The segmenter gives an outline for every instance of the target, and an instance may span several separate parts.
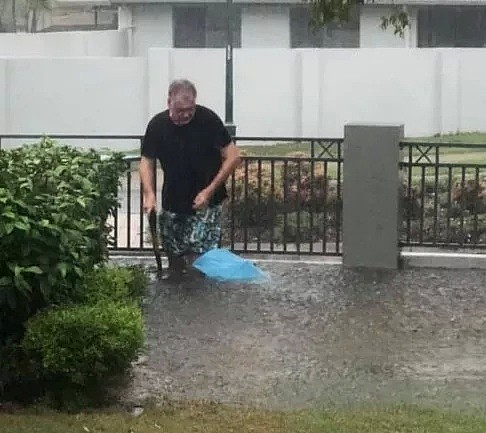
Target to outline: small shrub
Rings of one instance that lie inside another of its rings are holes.
[[[296,221],[291,215],[301,214],[301,221],[307,221],[309,212],[315,214],[315,220],[320,219],[316,214],[340,215],[342,208],[342,200],[337,180],[331,178],[330,167],[335,168],[336,162],[327,164],[318,160],[311,161],[304,153],[295,153],[289,156],[297,159],[276,161],[273,165],[268,161],[249,160],[235,170],[234,189],[230,180],[227,187],[233,192],[232,201],[225,206],[225,223],[227,228],[224,232],[223,241],[227,245],[230,241],[228,233],[232,230],[236,242],[241,242],[246,238],[250,243],[258,239],[265,243],[273,239],[279,243],[284,239],[290,242],[295,238],[299,238],[303,243],[320,237],[318,223],[312,229],[302,225],[299,232]],[[287,223],[284,228],[283,220],[286,213]]]
[[[62,146],[47,139],[35,145],[0,152],[0,312],[0,345],[13,334],[22,335],[24,321],[46,305],[70,302],[73,293],[85,273],[96,264],[106,260],[110,229],[105,222],[118,205],[117,196],[119,177],[127,168],[120,153],[104,160],[96,151],[82,152],[68,146]]]
[[[231,205],[229,206],[232,211],[235,218],[235,225],[238,227],[245,227],[259,225],[268,225],[273,219],[275,214],[282,205],[283,201],[283,191],[280,184],[278,176],[278,171],[274,168],[274,175],[273,192],[271,177],[272,173],[271,164],[268,162],[262,162],[259,167],[258,161],[248,161],[248,168],[243,164],[235,170],[234,179],[234,189],[233,191],[231,179],[228,183],[228,190],[233,192]]]
[[[453,202],[458,204],[465,210],[466,210],[472,214],[486,213],[486,179],[482,179],[478,182],[474,179],[467,179],[463,186],[461,182],[457,182],[453,185],[451,194]]]
[[[139,302],[144,293],[148,283],[148,277],[143,267],[137,266],[110,266],[106,265],[98,268],[87,274],[83,282],[82,289],[79,298],[79,303],[95,304],[102,301],[109,301],[125,303]]]
[[[22,346],[19,342],[10,340],[0,346],[0,402],[3,396],[12,401],[19,401],[27,403],[31,403],[42,394],[42,387],[40,379],[40,370],[39,365],[32,361],[25,353]]]
[[[131,275],[130,276],[128,284],[129,284],[129,289],[130,297],[135,300],[139,300],[144,295],[146,290],[149,283],[149,278],[145,268],[140,265],[130,265],[123,268],[129,270]]]
[[[124,374],[143,346],[144,334],[141,311],[138,307],[108,302],[101,302],[94,305],[88,305],[49,309],[28,320],[26,332],[22,345],[28,355],[42,366],[42,374],[46,382],[47,391],[57,403],[61,404],[63,399],[70,400],[74,395],[81,396],[97,395],[105,384],[111,379]]]
[[[342,206],[342,201],[338,189],[338,179],[330,177],[330,166],[335,170],[337,162],[328,162],[327,165],[323,162],[318,160],[310,160],[303,152],[292,153],[291,157],[299,159],[289,161],[286,166],[282,166],[280,172],[280,177],[285,200],[285,212],[292,212],[302,210],[302,209],[315,212],[332,212],[339,211]]]

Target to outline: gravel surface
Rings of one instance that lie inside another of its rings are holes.
[[[272,281],[263,285],[225,285],[206,281],[185,283],[178,287],[152,282],[145,304],[146,321],[148,337],[146,352],[135,365],[133,381],[123,398],[136,405],[146,399],[204,399],[277,408],[293,408],[403,402],[461,409],[484,409],[486,377],[486,293],[486,275],[485,271],[424,269],[393,271],[356,271],[337,266],[314,264],[265,263],[260,266],[271,273]]]

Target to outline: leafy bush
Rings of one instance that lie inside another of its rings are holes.
[[[267,159],[259,159],[253,155],[235,171],[234,189],[232,182],[227,182],[233,199],[225,205],[223,243],[228,246],[231,241],[252,243],[265,242],[305,242],[335,239],[342,214],[342,194],[338,190],[336,161],[310,160],[307,154],[302,152],[294,152],[279,160],[278,154],[273,164]],[[463,174],[459,168],[454,171],[451,179],[439,172],[436,178],[435,169],[425,170],[423,182],[421,178],[422,167],[412,170],[412,185],[408,188],[408,172],[403,171],[399,195],[402,217],[402,236],[406,236],[405,230],[410,226],[412,241],[424,240],[430,242],[438,238],[441,242],[468,243],[486,243],[486,232],[483,228],[486,215],[486,178],[481,171],[469,169]]]
[[[2,396],[6,396],[10,400],[26,402],[33,402],[42,392],[42,385],[40,380],[40,370],[39,365],[32,361],[24,351],[20,341],[10,341],[0,347],[0,402]]]
[[[106,266],[111,229],[106,222],[118,205],[117,195],[120,175],[128,168],[120,153],[104,158],[94,151],[83,152],[45,139],[39,143],[14,150],[0,152],[0,396],[23,399],[42,395],[45,388],[59,395],[60,390],[83,392],[102,382],[101,377],[109,377],[118,372],[122,373],[141,345],[143,339],[141,313],[135,302],[140,296],[147,282],[142,270],[136,267],[122,268]]]
[[[102,396],[103,392],[100,388],[103,384],[96,375],[92,375],[92,370],[79,371],[79,366],[74,365],[73,376],[66,370],[64,376],[49,363],[45,364],[44,359],[55,359],[59,367],[59,356],[65,356],[64,362],[71,363],[71,358],[84,343],[87,334],[91,335],[93,349],[85,348],[90,353],[107,354],[112,341],[116,344],[116,337],[121,340],[127,314],[120,316],[117,306],[123,311],[128,307],[134,312],[148,283],[148,277],[143,268],[138,266],[123,266],[103,265],[86,274],[79,289],[73,293],[73,302],[97,307],[90,310],[61,310],[57,307],[46,310],[28,322],[30,339],[30,347],[27,339],[22,345],[13,340],[0,348],[0,395],[6,395],[10,398],[26,401],[32,401],[39,397],[50,395],[54,398],[53,402],[64,401],[69,405],[81,405],[92,404],[97,396]],[[79,314],[81,319],[78,323],[77,332],[71,335],[70,330]],[[112,367],[102,365],[103,360],[98,360],[96,366],[101,371]],[[81,385],[76,377],[88,373],[92,376],[86,376],[86,381]],[[64,338],[69,347],[59,346],[56,338]],[[51,332],[57,334],[58,327],[63,329],[64,335],[52,335],[45,338]],[[131,322],[128,322],[128,332],[133,331]],[[98,313],[101,307],[104,311],[101,317]],[[93,327],[104,332],[93,332]],[[41,339],[46,346],[39,347]],[[86,328],[91,313],[91,322]],[[135,346],[140,347],[142,343],[138,342]],[[57,348],[60,352],[52,354]],[[23,351],[29,346],[29,351]],[[50,315],[55,315],[54,320]]]
[[[486,242],[486,230],[484,230],[484,223],[486,212],[486,180],[482,178],[476,179],[475,173],[466,177],[463,184],[461,177],[454,176],[450,179],[446,176],[439,177],[437,185],[434,176],[424,177],[423,185],[420,177],[412,178],[412,183],[408,192],[408,182],[403,181],[401,194],[403,219],[402,228],[402,237],[406,239],[408,225],[410,229],[410,240],[415,242],[419,241],[462,244]],[[423,220],[421,219],[423,206]]]
[[[108,217],[117,207],[118,178],[127,168],[120,153],[104,159],[94,151],[84,152],[44,139],[40,143],[0,152],[0,347],[4,343],[7,336],[22,335],[23,329],[22,323],[41,308],[51,304],[70,303],[73,291],[77,288],[84,274],[106,258],[110,227],[106,223]]]
[[[75,393],[81,396],[96,395],[108,380],[125,372],[138,353],[143,343],[143,325],[141,311],[138,307],[109,302],[101,302],[94,305],[87,305],[50,309],[37,315],[29,320],[23,342],[23,348],[32,359],[40,363],[49,393],[59,404],[64,400],[70,400]]]
[[[148,276],[142,267],[138,266],[110,266],[106,265],[98,268],[86,275],[83,284],[83,289],[80,291],[79,302],[91,304],[109,300],[114,302],[129,303],[140,300],[148,283]]]
[[[234,188],[232,188],[231,181],[228,187],[233,193],[232,200],[233,198],[232,208],[235,218],[236,226],[240,227],[260,225],[268,225],[273,219],[273,215],[277,212],[283,201],[283,191],[279,181],[276,175],[278,174],[275,168],[273,172],[274,176],[273,189],[272,188],[272,168],[270,162],[263,162],[259,165],[257,161],[248,161],[247,167],[243,164],[235,170],[234,179]]]
[[[233,193],[231,202],[225,206],[225,224],[233,227],[233,230],[226,229],[223,234],[223,241],[226,245],[231,240],[227,237],[233,232],[238,243],[246,238],[250,243],[258,239],[264,242],[272,240],[278,242],[298,240],[304,242],[319,240],[324,236],[332,236],[332,230],[323,233],[321,221],[328,221],[328,226],[336,225],[336,219],[341,217],[342,199],[338,193],[338,181],[332,178],[331,168],[335,170],[336,163],[325,164],[319,160],[310,161],[306,154],[295,153],[290,156],[294,159],[276,160],[273,165],[270,161],[250,159],[235,170],[234,182],[228,181],[228,189]],[[309,213],[314,214],[314,224],[310,223]]]
[[[460,204],[463,209],[473,214],[486,213],[486,177],[477,182],[476,179],[467,179],[464,183],[456,181],[452,188],[452,199],[454,203]]]

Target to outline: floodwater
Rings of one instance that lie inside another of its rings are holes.
[[[124,397],[134,403],[148,399],[202,399],[284,409],[310,407],[405,403],[461,409],[484,409],[486,382],[486,275],[485,271],[425,269],[374,272],[320,264],[265,263],[260,266],[271,273],[272,281],[261,285],[227,285],[210,282],[189,282],[178,287],[153,282],[147,295],[145,309],[148,338],[146,352],[135,366],[133,383]]]

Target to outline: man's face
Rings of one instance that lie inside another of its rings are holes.
[[[196,103],[195,99],[191,92],[182,92],[182,91],[169,98],[168,103],[169,112],[171,120],[177,125],[180,126],[188,124],[192,119],[194,115],[195,111]]]

